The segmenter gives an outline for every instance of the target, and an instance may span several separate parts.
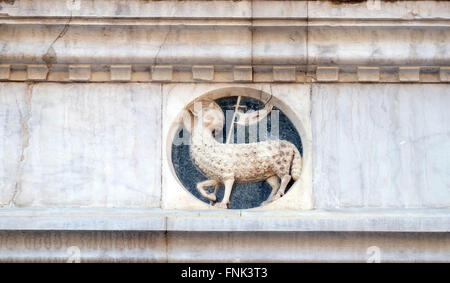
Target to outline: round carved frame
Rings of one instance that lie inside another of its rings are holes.
[[[165,144],[165,153],[163,157],[167,161],[165,165],[170,173],[170,177],[174,179],[177,186],[182,188],[190,197],[188,197],[183,192],[179,197],[172,195],[176,193],[174,188],[164,188],[169,183],[163,181],[163,190],[168,189],[167,194],[163,194],[164,199],[163,204],[166,208],[207,209],[216,209],[216,208],[202,201],[192,194],[183,184],[179,179],[175,171],[172,161],[172,143],[180,125],[182,110],[188,108],[191,104],[200,99],[208,99],[215,100],[226,97],[235,96],[240,96],[253,98],[262,101],[267,101],[270,99],[274,106],[281,110],[287,117],[296,129],[300,136],[303,147],[302,161],[303,161],[302,171],[299,179],[293,183],[288,192],[281,198],[269,204],[248,209],[311,209],[313,204],[312,202],[311,143],[311,136],[309,119],[302,118],[296,106],[302,106],[301,103],[295,103],[295,98],[292,102],[292,96],[280,93],[275,88],[273,93],[271,87],[268,89],[263,87],[255,88],[254,86],[244,85],[242,86],[234,86],[218,87],[202,93],[199,91],[191,96],[189,100],[181,110],[178,106],[179,112],[175,119],[173,114],[168,129]],[[309,115],[309,103],[302,108],[303,115],[306,111]],[[305,99],[309,101],[309,97],[305,97]],[[182,195],[189,200],[183,199]],[[168,178],[167,174],[164,178]]]

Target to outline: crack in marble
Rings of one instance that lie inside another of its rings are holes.
[[[29,128],[29,124],[32,117],[31,102],[33,89],[34,87],[34,83],[30,83],[28,86],[28,93],[26,101],[26,106],[27,106],[22,125],[22,144],[20,156],[17,167],[16,175],[16,179],[13,192],[11,198],[8,203],[8,207],[15,207],[16,205],[15,201],[18,194],[21,188],[21,178],[23,171],[23,164],[25,160],[25,152],[29,146],[31,136]]]
[[[163,41],[160,46],[159,46],[155,56],[153,62],[154,65],[158,63],[158,58],[162,48],[165,45],[172,30],[172,26],[169,26],[169,28],[163,40]],[[172,14],[170,18],[174,17],[178,10],[178,2],[176,2],[173,13]]]
[[[47,81],[50,73],[50,68],[57,60],[56,52],[54,51],[53,46],[56,42],[66,34],[70,26],[70,24],[72,20],[72,11],[71,14],[69,18],[61,31],[58,35],[52,42],[48,48],[45,54],[41,57],[44,62],[46,63],[47,67],[47,72],[46,79]]]
[[[166,43],[169,36],[172,30],[172,28],[170,25],[169,28],[164,38],[162,43],[161,44],[158,48],[157,52],[154,58],[153,63],[154,65],[158,63],[158,57],[161,51],[161,50]]]

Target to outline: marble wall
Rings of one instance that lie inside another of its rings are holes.
[[[73,246],[80,249],[82,261],[280,261],[367,261],[369,247],[379,247],[382,261],[449,261],[450,201],[450,98],[448,88],[450,80],[450,1],[406,1],[222,0],[147,0],[14,0],[0,2],[0,261],[67,261]],[[243,91],[255,93],[252,98],[270,97],[290,120],[301,137],[303,165],[301,176],[279,200],[262,207],[220,210],[196,199],[178,180],[172,167],[171,136],[179,114],[186,104],[210,91],[215,98]]]
[[[163,84],[93,83],[72,83],[68,84],[48,83],[0,83],[1,156],[0,161],[0,204],[5,207],[136,207],[145,208],[160,207],[162,195],[168,190],[174,199],[178,199],[186,193],[161,186],[161,169],[168,160],[160,155],[164,148],[162,109]],[[301,90],[301,103],[289,102],[294,112],[299,112],[303,124],[312,123],[314,209],[324,209],[359,207],[428,208],[448,208],[450,197],[448,172],[450,168],[449,117],[448,108],[450,102],[446,85],[433,84],[319,84],[307,85],[273,85],[272,90],[281,97],[285,96],[292,100],[296,89]],[[169,98],[184,102],[189,97],[201,94],[201,89],[207,90],[236,85],[228,84],[176,84],[167,86]],[[299,207],[292,198],[287,206],[274,206],[278,209]],[[307,96],[312,101],[312,111],[302,107]],[[190,90],[194,91],[189,96],[184,92]],[[264,89],[270,90],[270,85],[264,85]],[[192,206],[190,200],[185,208]]]
[[[2,84],[0,90],[0,98],[3,102],[0,107],[3,134],[1,138],[2,150],[1,190],[2,204],[15,206],[76,207],[92,206],[99,207],[159,207],[160,193],[160,152],[161,128],[160,117],[161,97],[159,85],[128,84],[45,84]]]
[[[449,111],[450,99],[447,85],[402,85],[396,84],[386,85],[354,84],[328,85],[313,85],[312,108],[314,159],[314,185],[316,208],[357,207],[450,207],[449,177],[450,167],[450,115]]]

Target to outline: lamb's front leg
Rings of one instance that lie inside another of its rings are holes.
[[[231,193],[234,181],[234,179],[228,179],[223,181],[225,187],[225,191],[224,196],[221,202],[215,204],[215,207],[226,209],[228,208],[229,200]]]

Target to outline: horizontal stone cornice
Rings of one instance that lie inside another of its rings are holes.
[[[120,0],[42,0],[37,2],[30,0],[17,0],[0,2],[0,15],[4,17],[77,17],[116,18],[230,18],[238,19],[247,18],[259,19],[264,18],[277,18],[344,19],[356,18],[367,19],[450,19],[449,11],[450,4],[445,1],[363,1],[349,3],[345,1],[302,1],[245,0],[239,1],[221,0],[155,1],[129,0],[125,2]]]
[[[170,81],[196,81],[189,70],[194,66],[214,66],[214,75],[210,81],[227,82],[234,81],[233,66],[251,66],[253,82],[273,82],[273,68],[279,66],[294,67],[296,71],[289,81],[302,82],[321,81],[316,75],[317,66],[339,68],[339,76],[331,81],[341,81],[348,82],[361,81],[359,68],[372,67],[380,68],[378,80],[375,73],[370,77],[370,81],[391,82],[403,81],[399,69],[407,67],[419,68],[419,78],[414,81],[427,82],[447,82],[447,69],[440,71],[450,65],[450,17],[447,12],[450,8],[450,3],[443,1],[407,1],[381,2],[380,8],[368,6],[366,2],[353,4],[324,1],[127,1],[126,6],[120,1],[61,1],[49,0],[41,1],[17,0],[0,3],[0,64],[4,65],[1,79],[19,81],[30,80],[27,70],[34,65],[45,65],[49,71],[44,80],[57,81],[71,81],[67,71],[71,65],[90,65],[92,76],[88,81],[108,81],[110,65],[130,65],[130,75],[121,80],[128,81],[152,81],[151,66],[162,65],[173,65],[173,76]]]
[[[287,82],[308,83],[321,82],[338,82],[345,83],[352,82],[391,83],[413,82],[422,83],[450,83],[450,67],[444,66],[326,66],[286,65],[173,65],[124,64],[108,65],[74,64],[56,64],[52,65],[40,64],[0,64],[0,81],[31,81],[72,82],[82,81],[91,82],[112,82],[116,81],[127,82],[266,82]],[[199,76],[199,70],[207,70],[207,76]]]
[[[35,208],[23,209],[0,209],[0,224],[1,230],[18,230],[25,231],[29,230],[78,231],[197,231],[275,231],[279,232],[296,231],[337,231],[356,232],[360,231],[373,232],[450,232],[449,222],[450,214],[448,209],[354,209],[302,211],[229,210],[231,211],[211,210],[204,211],[196,210],[137,209],[63,208],[43,209]]]

